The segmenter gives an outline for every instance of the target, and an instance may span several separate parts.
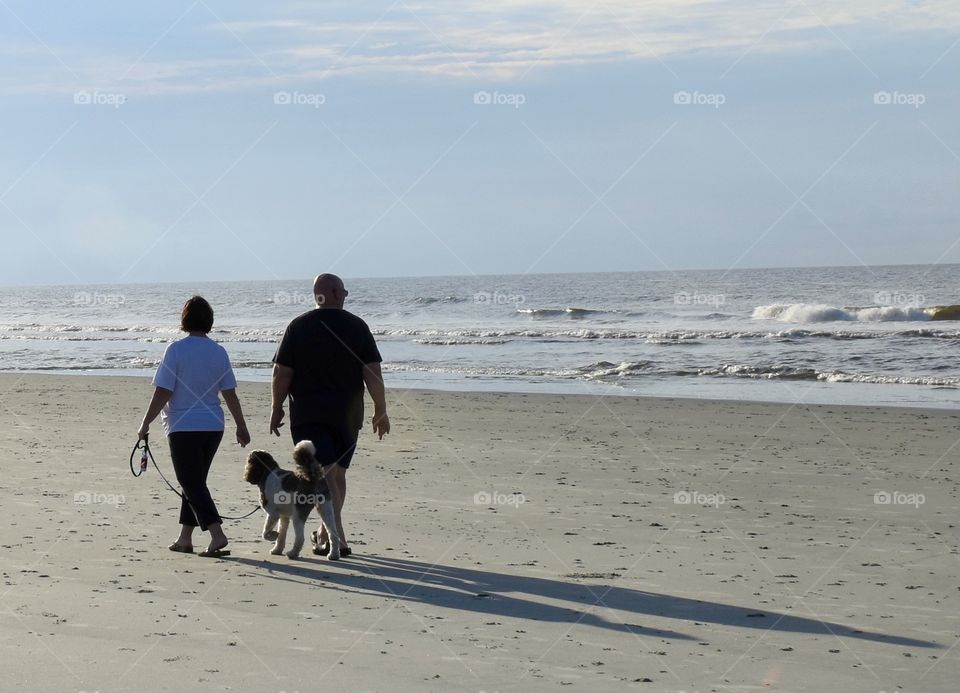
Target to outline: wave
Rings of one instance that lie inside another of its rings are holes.
[[[462,345],[500,345],[507,344],[509,340],[503,339],[481,338],[474,339],[468,338],[420,338],[412,340],[418,344],[443,346]]]
[[[950,339],[960,339],[960,330],[913,329],[898,331],[851,331],[813,330],[798,328],[774,331],[701,330],[661,330],[645,331],[596,328],[572,330],[554,329],[533,330],[527,329],[376,329],[372,332],[378,337],[408,337],[426,343],[430,340],[499,340],[505,343],[512,339],[521,338],[551,340],[628,340],[642,341],[651,344],[690,344],[707,340],[754,340],[767,339],[777,341],[805,339],[857,340],[864,339],[887,339],[899,337]]]
[[[593,380],[620,380],[630,376],[719,377],[795,381],[814,381],[839,383],[888,384],[920,385],[952,388],[960,386],[960,378],[924,376],[894,375],[884,375],[852,373],[837,370],[823,371],[807,367],[751,365],[743,364],[727,364],[716,367],[682,370],[671,370],[657,369],[652,361],[624,362],[618,365],[607,362],[600,362],[578,369],[577,376]]]
[[[584,318],[591,315],[612,314],[618,314],[622,311],[614,310],[591,309],[574,307],[567,307],[565,308],[517,308],[516,313],[529,316],[534,318],[555,317]]]
[[[960,305],[955,304],[953,305],[939,306],[928,309],[932,320],[960,320]]]
[[[387,364],[384,369],[390,372],[427,372],[462,375],[470,377],[501,377],[556,378],[566,380],[584,380],[625,385],[631,380],[652,377],[701,377],[823,382],[898,385],[919,385],[946,388],[960,387],[960,378],[900,375],[886,375],[851,373],[837,370],[823,371],[805,367],[726,364],[715,367],[680,369],[659,369],[655,361],[626,361],[619,364],[607,361],[598,361],[581,367],[556,369],[497,366],[471,366],[465,367],[445,366],[421,362]]]
[[[464,303],[471,299],[449,295],[447,296],[436,297],[426,296],[420,296],[400,302],[405,303],[411,303],[417,305],[449,304]]]
[[[951,305],[922,308],[914,306],[879,306],[857,307],[837,307],[825,304],[794,303],[796,304],[774,304],[758,306],[752,311],[752,318],[757,319],[774,320],[782,322],[809,323],[846,321],[851,322],[887,322],[906,321],[921,322],[935,320],[960,320],[960,305]]]
[[[928,387],[954,389],[960,388],[960,377],[942,377],[922,375],[857,373],[782,365],[726,364],[711,367],[661,368],[656,361],[640,360],[619,362],[599,361],[578,367],[560,368],[548,368],[529,366],[482,365],[466,366],[418,361],[392,362],[383,365],[387,373],[417,372],[450,375],[471,378],[496,378],[553,379],[571,381],[579,380],[631,387],[630,383],[648,378],[722,378],[760,380],[924,386]],[[107,371],[130,370],[151,371],[157,367],[158,359],[149,357],[132,357],[116,355],[96,364],[80,360],[56,363],[37,363],[11,368],[0,368],[0,371],[20,370],[45,371]],[[269,371],[271,364],[268,360],[238,359],[233,362],[234,369]]]
[[[579,376],[591,379],[604,379],[614,377],[620,377],[648,373],[654,370],[654,363],[650,361],[628,362],[623,362],[616,364],[605,361],[601,361],[577,369]]]
[[[502,345],[517,340],[529,340],[549,342],[571,342],[601,340],[626,341],[665,346],[690,346],[705,342],[719,340],[766,340],[789,343],[810,340],[826,339],[838,341],[907,338],[960,340],[960,330],[946,330],[931,328],[916,328],[898,331],[813,329],[798,327],[773,331],[745,330],[630,330],[597,327],[592,329],[493,329],[472,328],[424,329],[390,328],[373,329],[373,334],[379,338],[408,340],[425,345],[450,345],[455,344]],[[167,343],[179,337],[180,332],[167,328],[118,328],[86,327],[78,329],[65,329],[61,326],[47,326],[24,330],[16,326],[0,326],[0,341],[109,342]],[[215,335],[216,341],[224,343],[277,343],[283,333],[282,329],[250,329],[224,329]]]
[[[944,387],[953,387],[960,386],[960,378],[940,378],[928,376],[884,375],[850,373],[842,371],[820,371],[810,368],[798,368],[786,366],[754,366],[738,365],[725,365],[717,368],[701,369],[698,374],[704,376],[781,380],[803,380],[840,383],[895,384],[922,385]]]

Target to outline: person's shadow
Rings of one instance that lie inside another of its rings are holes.
[[[236,557],[232,561],[267,570],[266,575],[274,579],[313,583],[319,581],[345,591],[363,593],[378,592],[395,599],[500,616],[570,624],[578,623],[611,630],[682,640],[701,640],[687,634],[625,622],[610,611],[754,629],[839,636],[909,647],[940,648],[938,643],[890,634],[868,632],[821,620],[622,587],[499,573],[462,567],[431,564],[399,558],[355,555],[336,564],[305,554],[299,561],[291,562],[284,558],[259,560]]]

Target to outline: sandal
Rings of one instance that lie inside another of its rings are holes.
[[[175,542],[167,547],[168,549],[173,552],[192,554],[195,552],[192,546],[182,545]]]
[[[313,547],[312,551],[314,555],[326,556],[329,554],[330,548],[329,543],[320,543],[317,531],[313,531],[310,536],[310,540]]]
[[[230,556],[231,552],[230,550],[223,548],[219,548],[221,549],[205,550],[197,554],[201,557],[220,558]]]

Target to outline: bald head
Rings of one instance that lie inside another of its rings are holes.
[[[344,301],[348,293],[345,288],[342,279],[333,274],[325,273],[319,275],[315,278],[313,287],[315,299],[319,307],[324,308],[342,308]]]

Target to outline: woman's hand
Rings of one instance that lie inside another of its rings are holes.
[[[245,424],[237,426],[236,438],[241,447],[244,447],[251,442],[251,437]]]
[[[153,422],[173,395],[173,391],[156,386],[153,396],[146,412],[143,418],[141,426],[138,432],[139,440],[145,440],[149,431],[150,423]]]
[[[236,437],[238,443],[241,447],[245,447],[251,440],[243,414],[241,404],[234,388],[222,390],[221,394],[237,426]]]

